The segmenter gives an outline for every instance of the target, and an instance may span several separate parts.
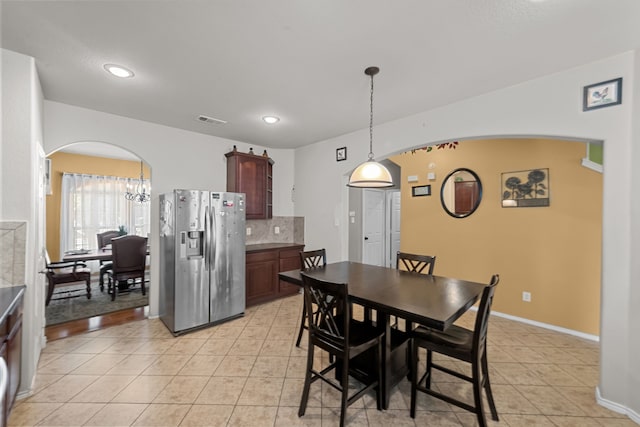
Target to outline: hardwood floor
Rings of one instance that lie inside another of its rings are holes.
[[[89,318],[76,320],[60,324],[53,325],[45,328],[45,335],[48,342],[84,333],[101,329],[106,327],[118,325],[148,318],[149,306],[135,308],[119,311]]]

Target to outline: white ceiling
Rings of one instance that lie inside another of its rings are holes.
[[[640,0],[328,0],[316,1],[291,0],[1,1],[1,47],[35,57],[46,99],[198,132],[275,148],[297,147],[368,127],[369,81],[362,71],[372,64],[382,68],[375,80],[375,124],[385,122],[640,47]],[[133,79],[117,79],[102,70],[105,63],[121,64],[136,72]],[[202,114],[229,121],[226,125],[204,124],[195,119]],[[268,113],[282,117],[278,125],[265,125],[260,118]]]

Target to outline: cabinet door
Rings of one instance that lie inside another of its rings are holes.
[[[22,316],[20,316],[12,328],[7,341],[7,361],[9,377],[7,393],[7,398],[5,404],[7,408],[12,408],[20,384],[21,370],[21,356],[22,334]]]
[[[299,253],[304,247],[300,247],[289,250],[284,250],[280,252],[279,271],[281,272],[299,269],[301,268],[301,262]],[[279,280],[279,292],[281,296],[298,293],[301,289],[301,287],[281,280]]]
[[[278,264],[277,251],[264,252],[253,254],[247,254],[246,261],[246,306],[254,305],[254,304],[272,299],[277,295],[277,284]]]
[[[479,194],[477,182],[473,181],[462,181],[460,182],[455,182],[455,214],[461,215],[471,212],[475,206]]]
[[[263,219],[267,218],[267,161],[263,158],[256,158],[240,157],[238,160],[238,192],[246,193],[246,219]]]

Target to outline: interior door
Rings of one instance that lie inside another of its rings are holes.
[[[385,203],[385,192],[381,190],[363,189],[363,240],[362,263],[380,266],[385,265],[384,259],[385,257],[385,249],[384,245],[385,237],[385,211],[384,207]]]
[[[387,191],[387,204],[389,212],[388,230],[386,234],[389,238],[389,245],[386,246],[389,252],[386,257],[387,263],[387,267],[395,268],[397,253],[400,249],[400,225],[401,203],[401,195],[400,191]]]

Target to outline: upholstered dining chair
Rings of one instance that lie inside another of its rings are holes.
[[[490,283],[484,288],[476,317],[474,329],[470,330],[455,325],[451,326],[444,331],[438,331],[422,326],[418,327],[412,331],[411,378],[411,417],[415,419],[417,390],[476,414],[479,426],[483,427],[487,426],[482,399],[482,391],[485,390],[493,421],[499,420],[491,390],[487,357],[487,334],[490,311],[496,287],[499,281],[499,275],[492,275]],[[431,389],[431,378],[433,368],[472,383],[474,400],[474,405],[459,400]],[[434,352],[471,364],[471,377],[433,362],[433,356]],[[422,377],[418,377],[418,348],[423,348],[427,349],[426,371]]]
[[[125,288],[139,281],[141,288],[142,294],[146,296],[145,279],[145,273],[147,250],[147,238],[134,235],[127,235],[112,239],[111,243],[112,247],[112,261],[113,265],[111,270],[108,274],[108,291],[111,295],[112,302],[116,297],[116,293]]]
[[[46,269],[42,272],[47,276],[48,286],[46,300],[44,305],[48,306],[54,294],[55,287],[59,285],[67,285],[76,282],[86,282],[86,293],[87,299],[91,299],[91,274],[90,269],[86,268],[86,264],[79,262],[51,262],[48,252],[44,249],[44,254],[46,265]],[[66,299],[81,296],[74,294],[79,291],[70,290],[66,292],[65,296],[53,298],[54,300],[61,299]]]
[[[301,270],[305,270],[322,267],[326,265],[326,250],[323,248],[318,250],[306,251],[300,251],[301,266]],[[302,310],[300,327],[296,342],[296,346],[299,347],[305,329],[308,329],[306,321],[306,309],[303,300],[303,306]]]
[[[377,407],[379,411],[382,406],[382,393],[380,387],[382,375],[381,355],[384,331],[375,327],[371,323],[362,322],[352,318],[351,305],[348,300],[348,284],[330,282],[314,278],[306,273],[301,272],[304,289],[305,307],[307,314],[309,332],[308,336],[307,363],[304,386],[298,414],[301,418],[305,413],[311,384],[319,379],[341,392],[340,426],[344,426],[346,417],[346,409],[371,389],[376,389]],[[358,378],[364,385],[349,397],[350,360],[366,351],[374,351],[376,373],[368,373],[367,378]],[[321,370],[314,369],[314,354],[315,346],[329,352],[331,364]],[[313,311],[313,306],[317,307],[317,312]],[[335,375],[329,375],[333,370]]]
[[[98,250],[103,249],[110,244],[112,239],[119,236],[119,230],[110,230],[102,233],[97,233],[97,238]],[[112,261],[104,261],[100,260],[99,278],[99,282],[100,290],[104,292],[104,277],[112,267]]]

